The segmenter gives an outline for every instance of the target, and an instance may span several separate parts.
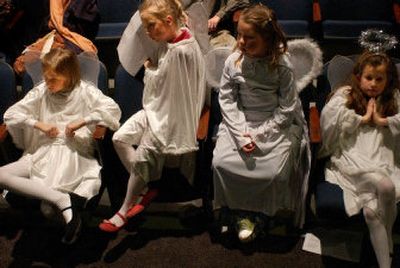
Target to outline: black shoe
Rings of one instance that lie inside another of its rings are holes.
[[[60,211],[62,212],[68,209],[72,209],[72,218],[66,226],[64,235],[62,239],[62,243],[67,244],[73,244],[77,239],[80,233],[82,226],[82,220],[80,216],[80,212],[83,207],[84,207],[86,200],[86,199],[80,196],[73,193],[69,193],[70,198],[71,206],[63,209]]]

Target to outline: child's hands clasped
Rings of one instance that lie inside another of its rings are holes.
[[[387,119],[381,116],[377,110],[377,107],[375,98],[371,98],[368,102],[367,106],[367,110],[364,116],[362,116],[362,123],[364,124],[371,123],[369,124],[374,124],[378,126],[387,126],[388,124]]]
[[[59,132],[59,131],[56,125],[41,122],[37,122],[35,125],[35,128],[39,129],[41,131],[46,134],[47,137],[54,138],[58,136]]]
[[[79,129],[85,125],[86,124],[85,120],[81,119],[72,122],[68,124],[67,125],[65,129],[65,135],[68,137],[74,137],[75,135],[75,131]]]

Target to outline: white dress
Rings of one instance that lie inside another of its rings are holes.
[[[206,90],[205,67],[203,56],[195,39],[191,37],[175,43],[168,43],[160,48],[158,52],[158,63],[156,68],[147,68],[144,76],[143,109],[135,114],[125,122],[123,126],[114,134],[113,139],[134,145],[138,145],[136,152],[137,160],[134,164],[134,170],[146,181],[159,179],[166,155],[180,155],[196,151],[198,148],[196,135],[200,116],[204,103]]]
[[[368,125],[361,125],[361,120],[362,116],[355,113],[355,111],[346,107],[347,95],[350,89],[349,87],[343,87],[339,89],[325,106],[321,114],[321,128],[323,145],[320,152],[320,156],[331,156],[325,169],[325,176],[327,181],[338,185],[343,189],[345,209],[349,216],[356,214],[365,206],[377,212],[376,182],[385,177],[392,179],[396,190],[396,201],[400,200],[400,160],[398,152],[400,148],[399,138],[400,132],[400,113],[388,118],[388,127],[379,127]],[[400,96],[397,92],[395,95],[398,107],[400,107]]]
[[[22,159],[30,163],[30,179],[36,180],[53,189],[65,192],[73,192],[88,199],[97,194],[100,187],[100,166],[94,156],[94,141],[92,136],[96,123],[114,130],[118,129],[121,113],[119,107],[112,99],[104,95],[101,91],[91,84],[81,81],[79,85],[69,93],[53,94],[48,90],[45,83],[40,84],[28,92],[26,96],[7,110],[4,115],[4,120],[16,146],[24,151]],[[56,124],[60,133],[57,138],[49,138],[42,132],[33,127],[37,120],[46,123]],[[67,123],[83,118],[88,124],[76,131],[75,137],[69,139],[63,134]]]
[[[278,66],[274,69],[268,66],[267,59],[254,59],[244,56],[239,65],[235,64],[240,54],[235,52],[226,59],[219,94],[219,100],[223,117],[219,128],[218,137],[214,153],[213,165],[214,169],[215,203],[216,208],[226,206],[232,209],[238,209],[259,212],[272,216],[280,209],[290,209],[296,211],[296,224],[302,225],[304,218],[304,209],[310,165],[307,129],[298,95],[294,85],[293,71],[286,55],[282,56]],[[256,143],[256,150],[248,156],[240,149],[245,145],[251,142],[250,138],[242,136],[248,132]]]

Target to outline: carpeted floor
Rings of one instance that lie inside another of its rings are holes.
[[[130,221],[128,226],[117,234],[110,235],[101,232],[96,225],[110,212],[97,210],[90,218],[86,214],[85,221],[86,225],[77,243],[71,246],[67,246],[60,243],[60,238],[63,230],[60,224],[43,218],[38,212],[24,213],[19,211],[3,209],[0,213],[0,267],[179,267],[377,267],[371,248],[365,249],[360,263],[347,262],[306,252],[302,250],[303,239],[301,235],[287,233],[283,235],[270,233],[252,243],[246,244],[240,244],[234,234],[228,233],[222,236],[210,235],[210,225],[202,211],[194,208],[183,212],[146,212],[137,218]]]

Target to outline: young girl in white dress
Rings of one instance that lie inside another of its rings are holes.
[[[391,252],[393,254],[392,227],[396,217],[396,205],[400,197],[400,159],[398,154],[399,150],[400,118],[399,109],[400,105],[399,82],[396,67],[389,57],[383,53],[375,53],[367,51],[360,56],[353,69],[350,84],[337,89],[332,97],[323,109],[321,116],[321,128],[323,145],[321,149],[321,156],[329,156],[330,158],[325,168],[325,175],[328,182],[338,185],[342,189],[346,213],[350,216],[354,215],[362,211],[370,232],[371,241],[380,267],[391,267]]]
[[[287,44],[284,34],[277,23],[275,13],[265,5],[257,4],[242,11],[237,28],[238,32],[237,46],[239,50],[230,55],[225,63],[219,94],[219,101],[223,118],[220,125],[213,160],[215,201],[215,209],[227,208],[244,212],[244,216],[237,217],[238,238],[242,241],[251,241],[255,236],[255,215],[261,212],[261,215],[274,216],[276,212],[282,209],[289,209],[296,212],[296,224],[301,225],[304,218],[304,204],[307,187],[307,175],[309,170],[307,132],[301,105],[295,85],[293,72],[286,52]]]
[[[116,130],[119,126],[120,110],[117,104],[93,85],[80,79],[80,71],[78,59],[73,51],[58,48],[52,50],[43,57],[42,64],[44,82],[30,90],[24,98],[9,108],[4,115],[4,121],[15,145],[24,150],[23,156],[17,161],[0,167],[0,188],[27,196],[46,201],[61,210],[66,223],[67,223],[63,242],[71,244],[75,241],[80,230],[81,222],[78,210],[84,205],[85,201],[98,193],[100,186],[100,166],[94,156],[94,142],[92,135],[97,124]]]
[[[154,63],[148,60],[144,63],[145,69],[143,101],[143,109],[132,116],[113,136],[114,146],[123,164],[130,174],[125,199],[120,209],[111,219],[103,221],[99,226],[101,230],[108,232],[115,232],[119,230],[126,224],[127,220],[138,213],[136,204],[142,191],[146,188],[148,181],[159,179],[166,159],[198,150],[196,136],[199,120],[205,97],[205,67],[202,53],[196,41],[189,30],[182,26],[185,18],[180,1],[176,0],[145,0],[139,8],[140,17],[149,37],[162,44],[158,54],[158,62]],[[137,146],[136,150],[133,145]]]

